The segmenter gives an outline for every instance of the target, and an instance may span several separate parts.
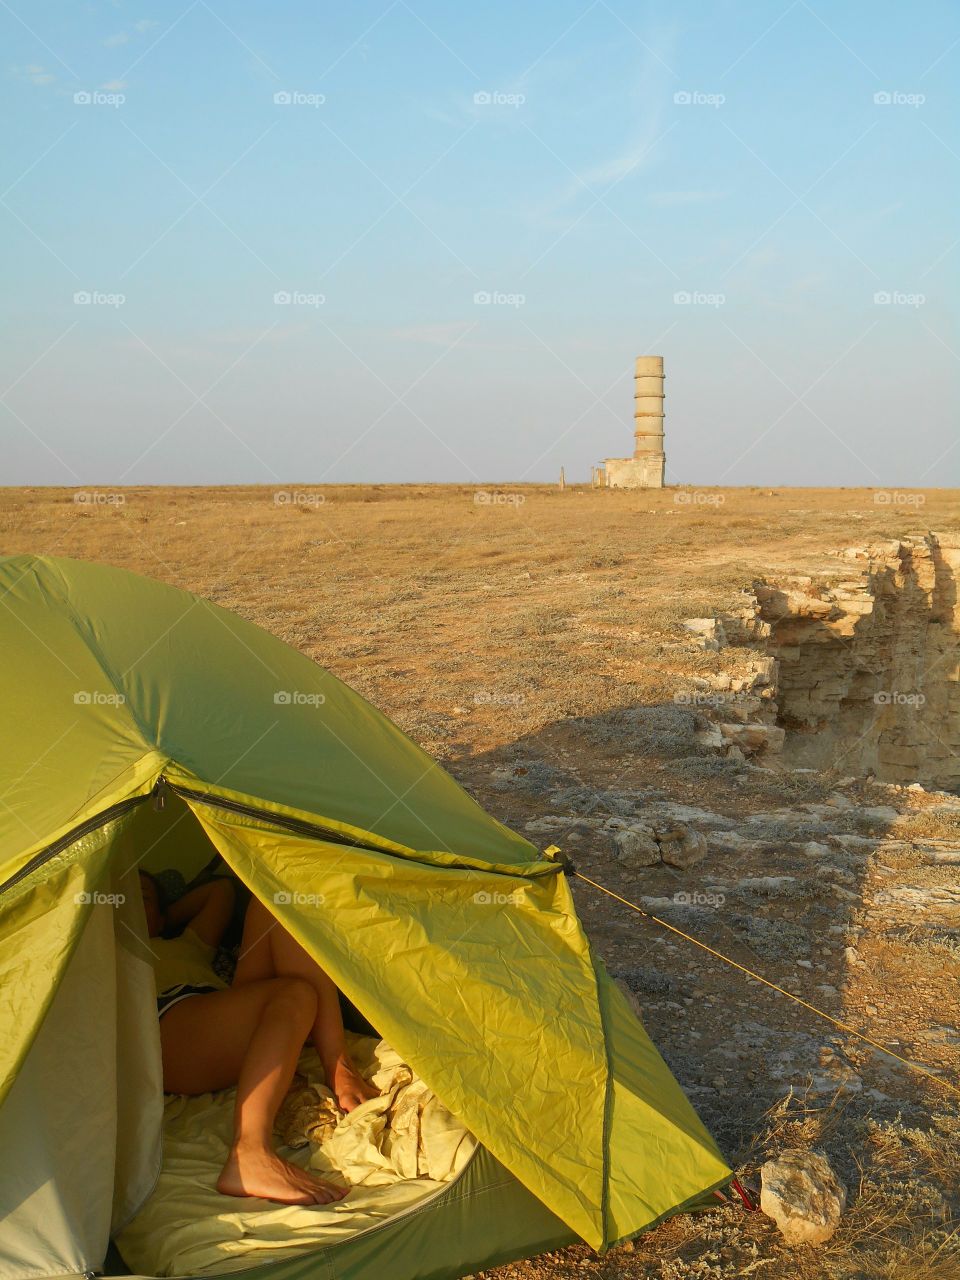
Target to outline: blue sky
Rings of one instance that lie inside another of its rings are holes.
[[[668,481],[692,484],[959,485],[957,291],[957,97],[960,9],[945,3],[684,3],[658,6],[601,0],[472,6],[401,0],[331,6],[218,0],[159,5],[11,1],[3,4],[2,296],[3,484],[555,480],[588,478],[591,463],[632,449],[632,358],[645,352],[665,355]]]

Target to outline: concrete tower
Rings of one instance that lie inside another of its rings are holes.
[[[603,466],[603,480],[607,487],[645,488],[662,488],[664,484],[665,458],[664,447],[664,377],[662,356],[638,356],[635,363],[634,426],[635,447],[633,457],[624,459],[606,459]]]

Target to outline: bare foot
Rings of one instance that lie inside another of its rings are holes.
[[[341,1054],[335,1064],[331,1086],[343,1111],[348,1113],[367,1100],[380,1096],[377,1089],[363,1079],[350,1060],[345,1054]]]
[[[217,1182],[217,1190],[223,1194],[241,1197],[256,1197],[287,1204],[327,1204],[343,1198],[345,1190],[322,1181],[311,1174],[280,1158],[275,1152],[263,1147],[242,1147],[237,1145],[231,1151]]]

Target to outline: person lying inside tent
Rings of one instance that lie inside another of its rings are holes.
[[[337,988],[329,977],[257,898],[252,898],[246,912],[236,973],[228,986],[211,966],[234,909],[234,887],[228,879],[214,879],[193,889],[167,907],[159,884],[148,872],[139,873],[157,987],[164,1090],[191,1096],[237,1086],[233,1145],[216,1185],[221,1194],[258,1197],[290,1204],[324,1204],[341,1198],[346,1193],[283,1160],[273,1148],[273,1122],[293,1079],[303,1044],[311,1039],[322,1063],[328,1084],[345,1112],[378,1094],[359,1074],[347,1054]],[[180,929],[179,936],[162,936]]]

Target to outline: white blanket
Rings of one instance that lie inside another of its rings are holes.
[[[214,1185],[227,1153],[233,1125],[234,1090],[192,1098],[171,1096],[165,1106],[163,1167],[155,1191],[116,1241],[131,1271],[144,1275],[170,1276],[231,1271],[277,1259],[335,1241],[378,1224],[438,1192],[463,1169],[477,1143],[386,1043],[351,1035],[348,1046],[359,1068],[383,1093],[346,1115],[324,1141],[294,1151],[280,1147],[282,1156],[350,1190],[345,1199],[326,1206],[284,1206],[253,1198],[239,1199],[218,1194]],[[318,1058],[311,1049],[302,1056],[298,1070],[321,1092],[323,1077]]]

